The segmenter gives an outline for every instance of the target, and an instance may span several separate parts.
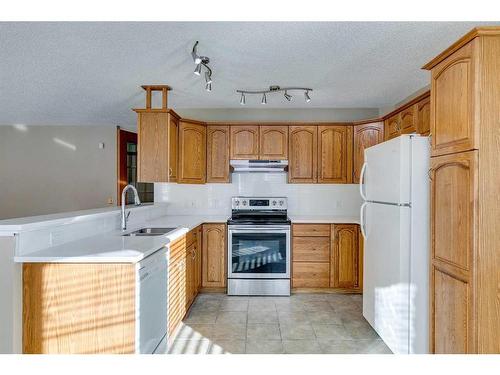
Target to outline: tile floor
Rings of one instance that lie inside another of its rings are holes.
[[[362,316],[362,295],[322,294],[295,294],[290,297],[235,297],[222,294],[200,294],[195,301],[172,342],[169,347],[169,354],[222,354],[226,353],[241,354],[276,354],[280,353],[297,354],[350,354],[375,354],[392,353]]]

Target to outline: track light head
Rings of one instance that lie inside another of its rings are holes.
[[[305,101],[308,103],[312,100],[311,99],[309,95],[309,91],[305,91],[304,94]]]
[[[208,83],[206,83],[206,91],[211,92],[212,88],[212,83],[210,82]]]
[[[244,93],[241,93],[240,103],[241,105],[245,105],[246,103],[245,97]]]
[[[266,105],[267,104],[267,100],[266,93],[263,93],[262,99],[261,102],[262,105]]]
[[[284,96],[285,97],[287,101],[291,101],[292,97],[292,96],[287,93],[287,91],[285,91]]]
[[[197,64],[195,69],[194,72],[195,75],[200,76],[201,74],[201,68],[202,66],[200,62],[199,64]]]
[[[211,74],[207,71],[206,73],[205,71],[205,76],[206,84],[210,84],[212,83]]]

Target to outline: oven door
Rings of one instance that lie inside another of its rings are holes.
[[[261,226],[241,225],[230,225],[228,228],[228,278],[233,279],[243,278],[243,279],[266,278],[271,279],[290,278],[290,226],[286,225],[265,225]]]

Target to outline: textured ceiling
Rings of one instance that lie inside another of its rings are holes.
[[[273,84],[313,87],[311,103],[305,103],[301,94],[289,103],[280,96],[268,95],[268,108],[378,108],[392,105],[429,83],[429,74],[420,67],[473,27],[482,24],[477,22],[396,22],[269,23],[179,22],[143,23],[107,23],[0,23],[0,124],[65,124],[70,125],[133,124],[136,118],[130,108],[144,106],[144,96],[140,84],[170,84],[173,89],[169,97],[169,106],[173,108],[239,108],[239,98],[235,89],[261,89]],[[210,57],[213,71],[213,89],[210,94],[204,90],[204,79],[193,74],[194,65],[189,53],[195,40],[200,40],[199,53]],[[247,97],[247,107],[262,108],[259,96]]]

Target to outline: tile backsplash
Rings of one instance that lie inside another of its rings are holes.
[[[234,196],[288,196],[289,215],[322,215],[357,216],[362,202],[359,194],[358,185],[352,184],[287,184],[287,173],[232,173],[232,184],[212,184],[196,185],[165,183],[155,183],[155,202],[161,202],[168,203],[167,210],[168,215],[179,214],[189,214],[230,215],[230,198]]]

